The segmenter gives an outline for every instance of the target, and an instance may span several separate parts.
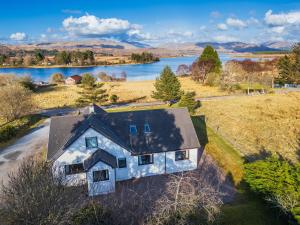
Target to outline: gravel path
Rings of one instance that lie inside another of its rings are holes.
[[[10,146],[4,149],[0,153],[0,181],[3,181],[3,183],[7,183],[8,174],[16,169],[21,161],[25,158],[34,154],[41,151],[42,149],[47,147],[48,138],[49,130],[49,123],[50,119],[47,119],[45,122],[23,137]]]

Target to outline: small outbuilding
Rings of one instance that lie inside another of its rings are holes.
[[[74,75],[69,77],[65,80],[65,84],[69,85],[73,85],[81,83],[81,81],[82,77],[78,75]]]

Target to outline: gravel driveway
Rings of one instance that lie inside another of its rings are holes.
[[[46,119],[45,122],[36,128],[30,133],[16,141],[15,143],[8,147],[0,151],[0,181],[3,181],[3,183],[7,183],[8,173],[14,171],[22,160],[23,159],[36,153],[41,151],[42,149],[47,147],[48,138],[49,130],[49,125],[50,119]]]

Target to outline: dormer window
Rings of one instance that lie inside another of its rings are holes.
[[[85,138],[86,144],[86,148],[88,149],[93,148],[97,148],[98,146],[98,144],[97,137],[87,137]]]
[[[150,127],[148,123],[145,123],[144,126],[144,133],[150,133],[151,132]]]
[[[137,135],[137,129],[136,125],[130,125],[130,135]]]

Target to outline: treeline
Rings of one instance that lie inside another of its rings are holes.
[[[71,65],[76,66],[91,65],[95,64],[94,52],[89,50],[83,51],[58,51],[56,50],[50,51],[39,49],[35,49],[37,50],[31,51],[18,52],[16,55],[12,54],[0,54],[0,66],[11,66],[20,67],[25,66],[23,67],[38,65],[45,65],[43,66],[52,65]]]
[[[295,85],[300,84],[300,44],[296,44],[290,54],[283,57],[275,57],[271,60],[261,60],[255,61],[250,59],[240,60],[230,60],[223,66],[216,50],[211,46],[206,46],[201,55],[194,61],[192,65],[187,65],[183,64],[178,66],[176,73],[179,76],[189,76],[194,80],[205,85],[212,86],[217,86],[224,90],[232,92],[239,91],[244,91],[249,94],[252,92],[265,92],[276,85],[291,84]]]
[[[63,51],[59,52],[55,55],[54,60],[57,65],[67,65],[69,64],[82,66],[83,65],[91,65],[95,63],[95,60],[93,51],[87,50],[85,51]]]
[[[152,53],[146,52],[144,52],[140,54],[136,53],[132,53],[131,56],[131,60],[138,63],[145,63],[156,62],[160,60],[157,56],[156,58]]]

